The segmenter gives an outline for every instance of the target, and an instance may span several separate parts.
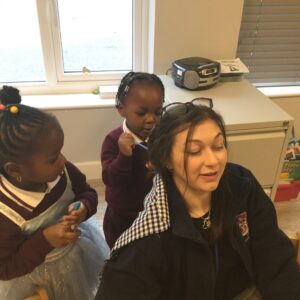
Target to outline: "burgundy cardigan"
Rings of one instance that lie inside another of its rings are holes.
[[[23,234],[18,226],[0,212],[0,280],[9,280],[26,274],[32,272],[34,268],[44,262],[46,256],[53,248],[48,242],[44,236],[41,228],[28,237]],[[87,184],[85,175],[80,172],[73,164],[67,161],[66,166],[72,185],[72,189],[75,194],[75,201],[82,201],[88,210],[88,218],[96,213],[98,200],[96,191]],[[65,173],[63,174],[57,184],[31,212],[20,206],[6,196],[0,191],[0,201],[14,210],[26,220],[30,220],[43,212],[58,200],[65,190],[67,181]]]
[[[152,180],[153,176],[145,166],[148,161],[148,151],[140,147],[136,146],[133,150],[133,156],[126,156],[119,152],[118,141],[119,137],[123,132],[122,125],[107,135],[102,145],[101,155],[102,169],[102,179],[105,186],[105,198],[107,203],[107,207],[104,218],[103,228],[106,240],[109,246],[112,247],[116,240],[126,229],[130,227],[132,223],[137,216],[139,211],[143,210],[143,202],[145,197],[152,187]]]

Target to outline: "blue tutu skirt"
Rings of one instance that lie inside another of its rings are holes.
[[[56,249],[47,255],[46,261],[37,267],[30,273],[20,277],[7,281],[0,281],[0,300],[21,300],[34,294],[37,286],[43,287],[48,291],[49,300],[93,300],[99,285],[99,274],[109,253],[109,250],[105,241],[94,218],[93,217],[88,220],[80,224],[79,228],[81,235],[76,242],[63,248]]]

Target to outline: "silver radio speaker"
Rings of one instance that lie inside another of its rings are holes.
[[[176,86],[192,90],[206,89],[214,85],[219,81],[220,75],[220,63],[212,60],[200,57],[191,57],[177,60],[172,63],[172,76],[174,80]]]

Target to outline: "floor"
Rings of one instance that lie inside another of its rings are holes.
[[[290,237],[296,237],[296,232],[300,232],[300,199],[299,195],[297,199],[287,201],[275,202],[274,203],[277,213],[279,227]],[[104,198],[104,188],[102,182],[99,180],[94,180],[89,182],[92,187],[95,188],[99,196],[99,201],[98,210],[96,216],[97,220],[101,225],[101,230],[102,228],[103,220],[103,216],[105,211],[106,205]]]
[[[297,199],[286,201],[275,202],[275,206],[277,213],[279,227],[290,237],[292,238],[296,238],[296,233],[299,232],[300,234],[300,199],[299,194]]]
[[[97,191],[98,197],[98,207],[96,215],[97,220],[99,223],[101,227],[102,233],[103,231],[103,227],[102,229],[103,222],[103,218],[106,207],[106,203],[104,199],[104,187],[101,181],[99,180],[92,180],[88,183]]]

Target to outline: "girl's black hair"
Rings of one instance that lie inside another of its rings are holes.
[[[45,139],[49,135],[49,131],[55,129],[62,130],[60,125],[56,118],[52,115],[35,108],[24,105],[18,104],[16,105],[8,105],[5,109],[0,111],[0,172],[5,174],[4,166],[6,162],[12,161],[17,162],[23,162],[37,151],[36,146]]]
[[[224,121],[222,117],[212,109],[208,107],[200,105],[195,105],[190,102],[180,104],[185,107],[183,111],[174,105],[174,109],[171,108],[163,113],[159,124],[156,125],[149,138],[148,143],[149,158],[155,169],[162,177],[166,185],[171,174],[166,165],[169,160],[174,140],[175,135],[188,128],[188,132],[186,144],[186,150],[188,146],[187,142],[193,134],[195,127],[200,123],[202,123],[207,120],[213,120],[219,127],[224,138],[224,144],[227,149],[227,144]],[[231,202],[231,193],[227,179],[226,169],[225,169],[217,189],[212,193],[211,216],[212,223],[211,232],[211,236],[212,240],[216,240],[223,236],[227,225],[226,221],[230,212]],[[188,154],[185,150],[184,166],[187,178],[187,167]]]
[[[4,85],[2,89],[0,91],[0,103],[4,104],[2,105],[16,104],[20,104],[21,102],[21,98],[20,91],[16,88],[12,86],[10,86]]]
[[[152,84],[158,86],[161,90],[164,102],[164,98],[165,92],[164,86],[161,80],[157,75],[149,73],[143,72],[128,72],[122,79],[118,88],[118,90],[116,96],[116,103],[115,105],[117,109],[120,105],[120,104],[124,104],[125,99],[129,91],[131,86],[137,83],[141,83]]]

